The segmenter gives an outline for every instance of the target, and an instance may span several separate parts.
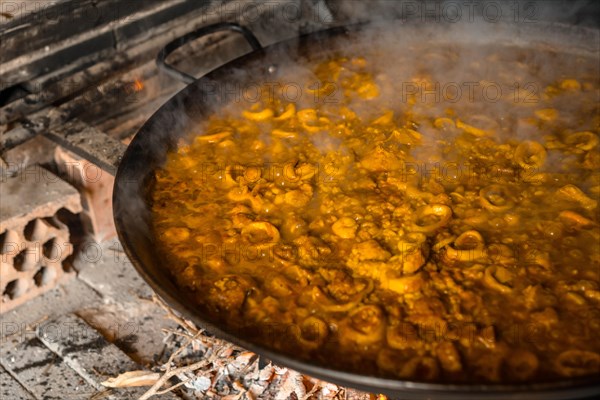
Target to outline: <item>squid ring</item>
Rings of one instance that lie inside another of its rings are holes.
[[[442,204],[430,204],[432,205],[427,205],[420,208],[416,211],[416,221],[413,225],[413,230],[417,232],[430,233],[441,227],[445,226],[450,221],[452,214],[451,208]]]
[[[600,373],[600,355],[594,352],[579,350],[568,350],[561,353],[556,360],[556,366],[558,371],[561,375],[570,377],[586,375],[592,373]]]
[[[533,141],[524,141],[518,145],[514,153],[513,160],[518,164],[524,169],[537,168],[541,167],[545,162],[547,155],[546,149],[540,143]]]
[[[469,230],[462,233],[454,242],[456,248],[462,250],[477,249],[482,248],[486,245],[482,236],[478,231],[474,230]]]
[[[510,209],[514,206],[514,202],[508,198],[508,195],[504,187],[495,183],[480,190],[480,204],[485,208],[493,212],[501,212],[506,211]]]
[[[274,114],[272,110],[268,108],[261,111],[255,112],[247,111],[243,111],[242,114],[244,117],[250,120],[259,122],[268,120],[268,119],[272,118]]]
[[[441,259],[446,264],[452,264],[456,262],[468,262],[481,260],[486,258],[485,243],[483,238],[480,233],[474,230],[470,230],[462,233],[459,237],[454,240],[454,246],[448,246],[446,247]]]
[[[386,326],[384,314],[378,306],[372,305],[364,305],[350,312],[348,318],[343,334],[348,339],[357,344],[364,345],[372,344],[382,340],[385,334],[385,330]]]
[[[576,148],[583,151],[587,151],[591,150],[598,145],[599,141],[598,136],[591,132],[587,131],[578,132],[571,134],[565,138],[564,142],[567,144],[572,145]]]
[[[280,234],[278,230],[275,226],[268,222],[264,221],[257,221],[249,224],[243,228],[242,227],[241,234],[247,238],[250,243],[256,244],[277,243],[280,239]]]
[[[309,316],[300,323],[298,329],[294,330],[294,335],[300,344],[300,345],[309,350],[313,350],[321,346],[327,339],[329,331],[328,325],[321,319],[313,316]]]
[[[197,143],[202,142],[213,143],[218,142],[232,135],[232,131],[223,131],[217,133],[197,136],[194,140]]]
[[[485,269],[484,276],[484,284],[490,288],[498,291],[502,293],[507,294],[511,293],[513,289],[508,285],[505,282],[509,281],[512,277],[512,273],[507,269],[503,267],[491,266]]]

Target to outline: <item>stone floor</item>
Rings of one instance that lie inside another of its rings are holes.
[[[130,263],[121,251],[119,242],[113,241],[100,244],[92,243],[83,246],[82,251],[74,263],[79,273],[77,278],[38,297],[19,307],[0,316],[0,399],[136,399],[143,393],[143,389],[120,389],[116,392],[107,391],[100,383],[122,372],[141,369],[155,365],[163,351],[163,328],[175,328],[176,323],[166,318],[162,309],[151,300],[152,292],[137,274]],[[172,393],[158,397],[166,399],[180,399]]]

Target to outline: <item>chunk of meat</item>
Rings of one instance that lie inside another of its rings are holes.
[[[452,372],[457,372],[462,370],[462,365],[459,353],[456,348],[452,342],[447,341],[439,344],[436,349],[436,354],[439,362],[441,366],[445,371]]]
[[[355,220],[351,218],[347,217],[342,217],[335,222],[332,226],[332,230],[335,234],[341,238],[346,239],[351,239],[355,237],[358,226]]]
[[[207,298],[213,309],[219,312],[233,313],[234,314],[240,312],[248,292],[254,285],[250,278],[233,275],[218,278],[209,288]]]
[[[380,244],[375,240],[370,240],[355,244],[352,249],[352,257],[359,261],[363,261],[367,260],[372,261],[384,261],[390,258],[391,254],[380,246]]]
[[[378,172],[399,169],[402,165],[402,161],[395,155],[393,153],[386,150],[382,146],[378,146],[365,154],[361,161],[361,166],[369,171],[374,171]]]
[[[545,290],[541,285],[532,285],[534,286],[529,286],[522,291],[523,296],[522,296],[525,306],[529,310],[540,310],[552,306],[556,304],[556,297],[552,295],[549,291]]]

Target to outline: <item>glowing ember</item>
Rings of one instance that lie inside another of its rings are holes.
[[[136,78],[134,81],[134,85],[133,86],[135,91],[137,92],[141,91],[144,87],[142,81]]]

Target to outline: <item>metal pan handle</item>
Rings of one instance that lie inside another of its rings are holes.
[[[196,78],[184,72],[177,69],[166,62],[166,58],[175,50],[192,40],[194,40],[209,34],[222,31],[230,31],[240,33],[250,45],[254,51],[262,49],[262,45],[250,30],[236,23],[222,22],[200,28],[174,40],[167,44],[159,53],[156,60],[157,66],[171,76],[182,81],[187,84],[194,82]]]

